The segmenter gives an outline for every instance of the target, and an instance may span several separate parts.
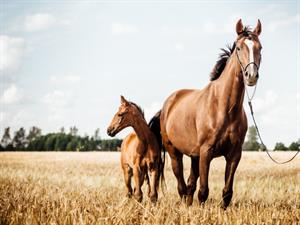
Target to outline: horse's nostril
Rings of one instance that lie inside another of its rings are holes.
[[[259,78],[259,74],[257,73],[255,77],[258,78]]]
[[[248,71],[246,71],[245,74],[246,77],[248,77]]]

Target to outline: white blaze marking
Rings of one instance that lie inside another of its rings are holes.
[[[254,57],[253,48],[254,44],[252,40],[247,39],[244,41],[247,46],[249,50],[249,63],[254,62]],[[252,64],[248,67],[250,67],[250,73],[252,74],[250,74],[251,76],[254,72],[254,65]]]

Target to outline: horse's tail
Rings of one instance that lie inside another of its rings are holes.
[[[152,118],[148,124],[149,127],[155,136],[160,149],[162,150],[161,153],[161,158],[159,168],[159,173],[160,181],[163,193],[164,193],[164,189],[166,188],[166,184],[164,175],[165,157],[165,153],[166,151],[163,145],[162,140],[160,122],[161,110],[159,110]]]

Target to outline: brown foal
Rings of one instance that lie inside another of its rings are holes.
[[[164,103],[160,117],[161,134],[164,147],[168,152],[171,158],[172,169],[177,179],[179,196],[186,198],[188,206],[192,204],[194,193],[196,189],[196,183],[200,173],[200,188],[198,196],[199,201],[203,203],[207,200],[209,191],[208,184],[209,169],[211,160],[216,157],[224,156],[226,161],[225,176],[225,186],[223,190],[223,207],[226,208],[229,204],[232,197],[234,176],[241,157],[242,147],[247,129],[247,119],[243,107],[243,102],[245,90],[245,85],[251,86],[255,85],[258,79],[258,73],[261,57],[260,53],[261,49],[261,45],[258,37],[261,32],[261,24],[259,20],[255,29],[251,32],[248,27],[244,28],[240,19],[236,25],[237,38],[230,52],[225,50],[221,58],[217,63],[211,75],[211,81],[203,90],[191,90],[185,89],[174,92]],[[183,165],[182,160],[183,154],[187,155],[191,157],[191,167],[189,179],[186,186],[183,174]]]
[[[121,105],[118,111],[113,118],[107,130],[108,135],[113,136],[125,128],[131,126],[135,130],[125,138],[121,146],[121,166],[123,170],[125,183],[127,190],[127,195],[129,198],[132,194],[131,179],[133,175],[135,183],[134,196],[138,201],[142,201],[143,194],[141,188],[145,179],[147,180],[148,186],[148,192],[151,202],[156,202],[158,196],[157,192],[159,183],[159,179],[163,172],[161,155],[161,151],[155,135],[148,126],[141,108],[134,103],[128,101],[121,95]],[[149,186],[148,170],[150,175],[150,184]]]

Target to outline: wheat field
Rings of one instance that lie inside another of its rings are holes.
[[[125,189],[121,169],[119,163],[119,153],[91,152],[82,153],[76,152],[65,153],[57,152],[5,152],[0,154],[0,224],[131,224],[269,224],[300,224],[300,156],[287,165],[277,165],[268,159],[265,153],[244,152],[235,177],[233,198],[229,208],[225,211],[220,208],[225,163],[223,158],[214,159],[211,165],[209,181],[210,189],[209,198],[205,205],[200,205],[195,194],[193,206],[189,207],[179,201],[176,186],[176,180],[170,168],[170,163],[168,159],[165,171],[167,189],[164,195],[159,191],[159,199],[157,205],[152,205],[145,195],[142,204],[125,197]],[[273,153],[276,158],[283,160],[288,158],[292,153],[278,153]],[[187,178],[189,167],[189,160],[185,157],[185,173]],[[147,187],[143,187],[144,193]]]

